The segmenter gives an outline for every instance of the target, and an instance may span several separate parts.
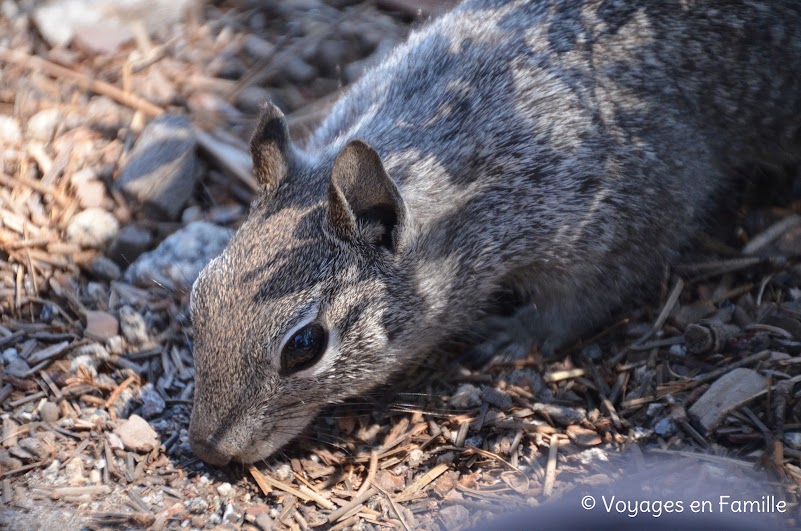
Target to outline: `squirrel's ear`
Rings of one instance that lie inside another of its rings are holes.
[[[358,241],[385,247],[391,251],[397,250],[401,232],[406,216],[406,208],[398,188],[388,175],[377,152],[367,144],[357,139],[347,143],[334,162],[328,196],[329,202],[328,215],[330,224],[339,238],[348,241]]]
[[[250,148],[254,171],[258,182],[264,192],[269,193],[275,191],[286,176],[288,171],[292,148],[287,123],[283,114],[273,103],[267,102],[262,106],[255,129],[250,141]]]

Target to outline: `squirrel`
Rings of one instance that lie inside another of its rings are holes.
[[[755,164],[792,164],[801,160],[801,3],[796,0],[468,0],[414,33],[383,62],[367,72],[336,104],[302,149],[292,142],[283,113],[272,104],[264,105],[249,146],[261,191],[248,217],[222,254],[205,267],[191,292],[196,385],[189,438],[196,455],[212,465],[262,460],[300,434],[323,407],[371,390],[452,338],[477,330],[499,293],[514,293],[523,304],[488,348],[514,357],[527,354],[534,340],[548,353],[598,326],[656,275],[702,222],[706,211],[739,171]]]

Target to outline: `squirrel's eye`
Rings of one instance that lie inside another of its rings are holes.
[[[310,367],[316,363],[325,351],[327,344],[327,332],[319,323],[311,323],[297,331],[288,341],[284,346],[281,355],[281,372],[285,375],[293,373]]]

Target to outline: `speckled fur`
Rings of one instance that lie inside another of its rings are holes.
[[[286,132],[280,114],[262,122],[252,144],[255,167],[266,191],[224,253],[206,268],[192,291],[197,383],[191,429],[192,444],[200,457],[212,463],[261,460],[291,439],[327,404],[367,391],[455,334],[472,329],[499,290],[514,290],[537,308],[531,327],[541,341],[556,346],[606,320],[610,312],[653,275],[698,224],[713,197],[739,169],[758,162],[781,164],[798,160],[801,117],[801,1],[613,0],[473,1],[412,34],[383,64],[369,72],[340,100],[303,150],[275,140]],[[356,138],[375,148],[402,198],[391,250],[375,245],[376,226],[357,220],[351,240],[338,231],[331,185],[334,159]],[[312,312],[334,332],[333,345],[314,369],[289,377],[278,376],[280,338]]]

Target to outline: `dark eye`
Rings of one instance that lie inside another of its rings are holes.
[[[315,364],[325,351],[327,344],[327,332],[319,323],[312,323],[302,328],[295,333],[284,346],[281,355],[281,372],[286,375],[308,368]]]

